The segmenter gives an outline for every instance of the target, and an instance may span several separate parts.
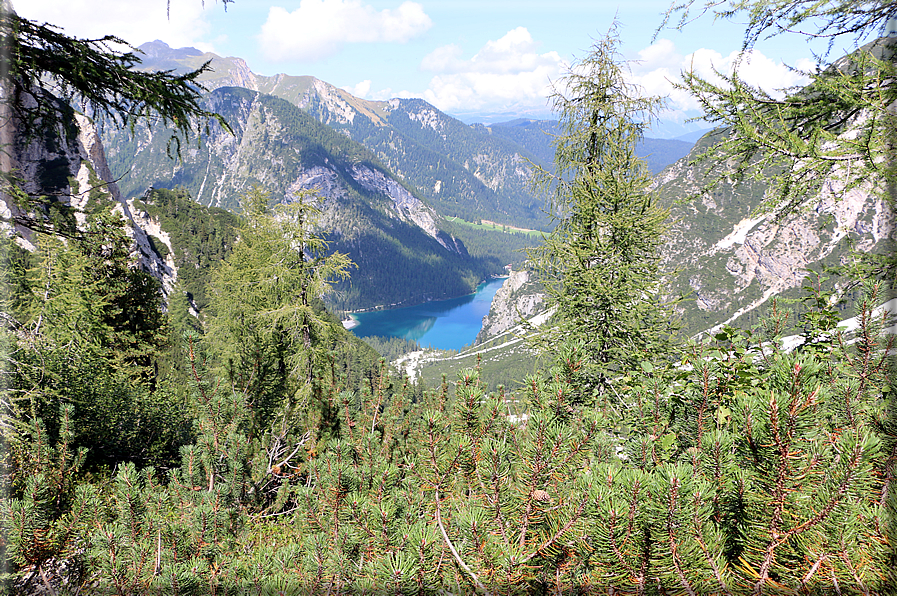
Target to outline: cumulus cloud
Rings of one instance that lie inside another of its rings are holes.
[[[473,57],[464,60],[462,50],[454,45],[444,46],[433,51],[422,60],[421,69],[435,73],[423,98],[443,111],[474,110],[512,107],[516,109],[529,108],[544,108],[550,88],[550,82],[560,77],[566,65],[557,52],[538,53],[538,45],[525,27],[518,27],[497,40],[487,42]]]
[[[15,0],[14,7],[20,16],[40,22],[47,22],[63,28],[67,34],[85,38],[98,38],[111,34],[123,39],[133,45],[138,45],[158,38],[173,47],[193,46],[205,51],[213,51],[212,45],[204,40],[210,29],[206,20],[207,14],[201,2],[194,0],[170,0],[170,19],[167,11],[166,2],[131,2],[116,0]],[[216,9],[210,5],[209,10]]]
[[[347,91],[353,95],[360,98],[366,98],[370,91],[372,82],[368,79],[369,80],[364,80],[358,83],[354,86],[348,86],[342,88]]]
[[[664,117],[680,120],[697,115],[701,107],[695,99],[685,91],[674,86],[681,81],[680,72],[691,71],[716,84],[723,82],[717,73],[730,76],[737,70],[740,79],[753,86],[761,88],[774,97],[782,98],[785,89],[806,84],[810,81],[806,76],[754,50],[740,57],[738,52],[733,52],[725,56],[714,50],[702,48],[686,56],[679,54],[671,40],[662,39],[639,52],[639,58],[632,66],[632,80],[641,86],[646,94],[669,97],[668,111]],[[806,71],[814,69],[814,63],[808,59],[801,59],[794,65],[796,69]]]
[[[362,43],[385,42],[404,43],[426,31],[432,26],[432,21],[419,3],[409,1],[403,2],[398,8],[376,11],[372,6],[363,4],[360,0],[302,0],[298,9],[292,12],[277,6],[272,6],[258,38],[263,51],[268,58],[274,60],[296,60],[315,61],[337,53],[346,43]]]

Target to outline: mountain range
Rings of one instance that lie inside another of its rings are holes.
[[[557,122],[520,119],[489,125],[466,125],[417,98],[369,102],[312,77],[255,75],[240,58],[222,58],[190,49],[174,50],[157,42],[143,46],[146,68],[186,70],[212,60],[213,72],[203,74],[207,107],[221,113],[232,127],[233,135],[213,123],[201,140],[183,143],[180,159],[171,159],[166,149],[170,131],[140,125],[131,132],[100,126],[101,144],[89,119],[79,115],[83,141],[66,160],[71,166],[59,180],[74,179],[83,190],[95,179],[119,181],[123,213],[134,222],[135,234],[147,267],[164,279],[169,292],[177,276],[176,247],[161,221],[151,215],[151,188],[175,188],[204,206],[239,211],[239,196],[255,184],[264,185],[277,201],[299,200],[310,189],[323,215],[320,228],[335,249],[347,253],[359,266],[331,298],[330,307],[347,310],[401,305],[469,293],[478,281],[503,270],[511,244],[525,245],[526,237],[501,232],[500,225],[546,229],[548,221],[526,183],[532,164],[549,165]],[[662,254],[670,274],[667,287],[670,297],[685,296],[679,307],[683,328],[690,334],[742,319],[753,322],[776,297],[795,297],[807,271],[848,262],[852,250],[883,252],[893,248],[895,220],[892,210],[863,186],[841,193],[835,180],[828,182],[818,196],[808,197],[799,212],[783,220],[756,212],[768,189],[758,181],[726,181],[711,192],[699,192],[709,168],[693,159],[725,129],[704,135],[694,148],[685,141],[667,141],[654,145],[655,190],[671,210],[671,230]],[[34,179],[47,178],[47,163],[64,159],[55,154],[31,159]],[[482,219],[499,223],[495,231],[476,227]],[[73,187],[72,204],[86,201]],[[654,142],[646,138],[643,151]]]
[[[556,121],[521,120],[489,126],[467,125],[419,99],[366,100],[311,76],[274,75],[266,76],[253,73],[244,60],[234,57],[222,57],[190,48],[172,49],[161,41],[142,44],[142,67],[148,70],[190,71],[209,61],[211,69],[198,79],[207,90],[213,91],[228,87],[239,87],[286,100],[317,120],[365,147],[400,180],[416,189],[421,197],[444,217],[460,217],[468,221],[488,220],[527,228],[546,229],[550,222],[543,211],[543,198],[534,195],[529,185],[531,164],[549,168],[553,160],[552,137],[558,132]],[[655,173],[687,154],[691,144],[682,141],[647,139],[640,150]],[[145,176],[136,177],[123,172],[122,187],[126,194],[147,180]],[[195,195],[200,203],[222,205],[221,196]]]
[[[256,76],[240,58],[223,58],[190,48],[172,49],[159,41],[140,47],[144,54],[143,69],[189,71],[211,60],[212,71],[203,74],[201,81],[206,88],[205,107],[222,115],[230,125],[232,134],[214,123],[199,140],[182,139],[179,160],[168,155],[170,132],[141,124],[131,131],[102,126],[108,161],[124,197],[141,197],[148,188],[184,188],[199,204],[239,211],[239,196],[255,185],[263,185],[277,202],[295,200],[305,191],[314,190],[323,215],[320,225],[333,249],[348,254],[357,265],[350,281],[339,284],[329,301],[333,308],[351,310],[407,304],[469,293],[481,279],[500,273],[505,263],[522,261],[522,253],[509,254],[525,245],[524,239],[475,227],[483,220],[525,229],[548,229],[550,221],[543,210],[543,201],[528,187],[532,164],[548,166],[552,161],[551,135],[556,133],[556,122],[521,121],[488,127],[466,125],[419,99],[367,101],[310,76]],[[662,150],[664,162],[657,162],[657,169],[685,154],[691,145],[678,141],[646,141],[646,150]]]

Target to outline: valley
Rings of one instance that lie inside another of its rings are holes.
[[[806,26],[835,37],[846,23],[874,38],[804,74],[808,82],[779,96],[714,70],[723,82],[684,72],[681,87],[715,127],[692,140],[644,137],[664,99],[643,94],[622,54],[617,21],[545,91],[557,118],[466,124],[420,97],[363,98],[310,75],[257,75],[243,59],[155,41],[132,49],[112,38],[80,39],[0,6],[0,224],[0,591],[19,594],[492,594],[890,594],[897,583],[895,532],[897,283],[894,147],[897,37],[878,38],[885,13],[839,4],[825,9],[742,4],[703,7],[712,14],[747,18],[744,45]],[[407,2],[396,12],[364,10],[359,18],[424,19],[423,5]],[[468,64],[525,44],[530,33],[519,27]],[[423,60],[462,68],[453,45]],[[688,3],[667,12],[690,25]]]
[[[161,144],[167,137],[144,127],[131,135],[110,129],[104,138],[112,169],[125,195],[142,192],[147,186],[184,187],[197,202],[240,210],[236,197],[257,182],[271,189],[276,201],[289,202],[297,192],[314,189],[325,215],[320,223],[335,251],[347,253],[358,267],[348,281],[339,282],[327,301],[337,311],[362,311],[389,305],[400,307],[465,295],[484,279],[501,273],[506,265],[525,267],[526,249],[532,249],[550,225],[542,201],[528,185],[529,168],[549,166],[557,122],[522,119],[492,125],[465,125],[419,100],[368,101],[312,77],[256,76],[240,58],[224,58],[189,48],[172,49],[158,41],[144,46],[143,68],[169,68],[178,73],[211,59],[211,70],[200,77],[210,91],[207,104],[233,121],[234,138],[213,124],[208,136],[176,162],[168,159]],[[699,199],[682,200],[700,193],[696,181],[711,175],[706,166],[688,164],[715,138],[710,133],[693,145],[679,140],[643,139],[637,151],[647,159],[660,200],[671,208],[671,227],[663,254],[669,275],[668,298],[682,300],[677,307],[685,332],[691,335],[740,318],[752,324],[760,319],[775,294],[790,300],[799,292],[805,272],[843,260],[853,245],[864,251],[888,251],[893,217],[884,203],[863,201],[869,190],[852,190],[846,200],[836,199],[837,189],[806,201],[803,208],[786,221],[762,220],[741,235],[735,231],[762,203],[766,187],[761,183],[725,183]],[[265,151],[251,150],[261,141]]]

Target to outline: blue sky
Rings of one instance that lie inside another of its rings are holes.
[[[632,65],[632,78],[650,93],[670,96],[667,120],[678,121],[698,114],[694,100],[671,86],[681,70],[690,66],[707,75],[712,67],[728,71],[741,44],[743,27],[739,23],[717,22],[707,15],[680,32],[665,28],[651,41],[669,2],[662,0],[630,0],[612,3],[599,0],[415,0],[237,0],[226,7],[218,0],[171,0],[169,19],[164,0],[12,0],[22,17],[58,25],[71,34],[90,38],[112,33],[135,45],[159,38],[173,47],[192,46],[226,56],[242,56],[258,74],[311,75],[368,99],[420,96],[449,114],[499,120],[501,114],[549,117],[545,99],[550,81],[557,80],[572,61],[586,54],[593,41],[607,31],[615,17],[620,21],[623,56],[641,63]],[[785,66],[811,67],[812,52],[804,39],[797,36],[763,42],[743,67],[742,77],[769,90],[799,84],[804,80]]]

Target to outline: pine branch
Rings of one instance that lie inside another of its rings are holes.
[[[444,540],[456,561],[459,565],[470,577],[473,581],[474,585],[483,593],[487,596],[492,596],[486,588],[480,581],[474,572],[470,568],[461,558],[458,552],[452,543],[447,534],[442,521],[441,513],[440,496],[438,490],[435,492],[436,506],[436,520]]]
[[[550,538],[537,547],[532,553],[520,561],[519,564],[523,565],[552,545],[578,521],[584,510],[585,506],[589,500],[588,496],[583,499],[570,519]]]

